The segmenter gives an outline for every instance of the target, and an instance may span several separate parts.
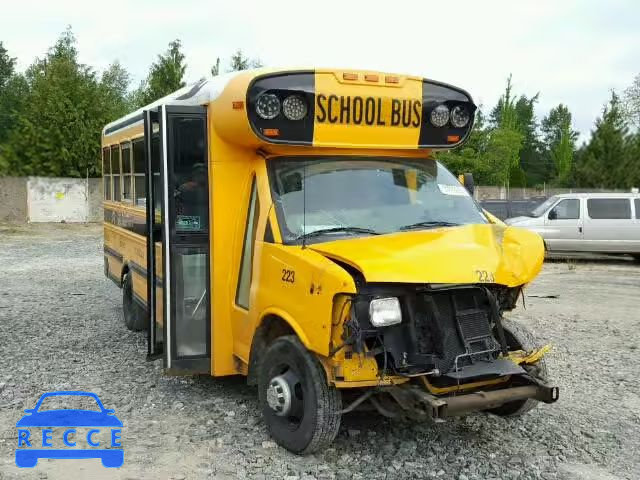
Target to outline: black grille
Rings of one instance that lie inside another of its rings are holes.
[[[456,366],[460,367],[470,364],[473,360],[472,354],[496,349],[497,345],[493,338],[490,325],[489,312],[490,311],[486,296],[483,291],[477,288],[444,290],[440,292],[430,292],[423,295],[417,306],[419,311],[416,317],[416,331],[417,351],[424,354],[435,353],[435,365],[441,372],[446,373],[453,369],[455,365],[456,358],[460,357]]]
[[[487,312],[480,310],[473,310],[471,311],[458,312],[457,317],[458,322],[462,336],[466,343],[475,344],[481,342],[491,335]]]

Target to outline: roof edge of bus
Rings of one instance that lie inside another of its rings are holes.
[[[231,79],[243,74],[252,74],[256,75],[272,71],[272,69],[260,68],[256,69],[230,72],[216,76],[208,76],[200,78],[198,81],[188,84],[181,88],[163,97],[105,125],[102,131],[103,136],[109,135],[119,130],[135,123],[142,122],[142,113],[147,110],[153,109],[162,105],[202,105],[214,100],[224,89]],[[120,128],[113,128],[120,126]]]

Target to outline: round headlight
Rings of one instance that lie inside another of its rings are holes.
[[[275,118],[280,112],[280,102],[277,96],[273,94],[263,94],[257,99],[255,107],[256,108],[256,112],[261,118],[269,120]]]
[[[431,111],[430,118],[432,124],[437,127],[442,127],[446,125],[449,119],[449,110],[447,106],[443,104],[440,104]]]
[[[305,100],[302,96],[298,95],[291,95],[284,99],[282,106],[282,110],[285,117],[290,120],[301,120],[306,116],[307,112],[307,104]]]
[[[459,105],[454,107],[451,111],[451,123],[454,127],[459,128],[463,128],[469,123],[471,116],[467,108],[463,106]]]

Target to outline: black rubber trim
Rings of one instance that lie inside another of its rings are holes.
[[[104,251],[106,254],[111,256],[115,258],[119,261],[121,262],[123,261],[123,257],[120,253],[113,249],[105,245],[104,247]]]

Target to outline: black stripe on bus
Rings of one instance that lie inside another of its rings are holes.
[[[146,238],[147,230],[145,217],[126,212],[122,212],[105,208],[104,211],[104,221],[114,225],[125,229],[142,236]]]
[[[121,262],[123,261],[123,257],[120,253],[113,249],[105,245],[104,248],[104,252],[109,255],[117,259],[117,260]]]
[[[143,114],[141,113],[126,120],[124,120],[104,130],[104,134],[105,136],[113,133],[128,126],[143,120]]]
[[[145,278],[147,278],[147,269],[134,262],[130,260],[129,263],[129,268],[136,273],[137,273]],[[160,277],[156,276],[155,279],[155,283],[156,287],[161,288],[163,287],[163,281]]]

